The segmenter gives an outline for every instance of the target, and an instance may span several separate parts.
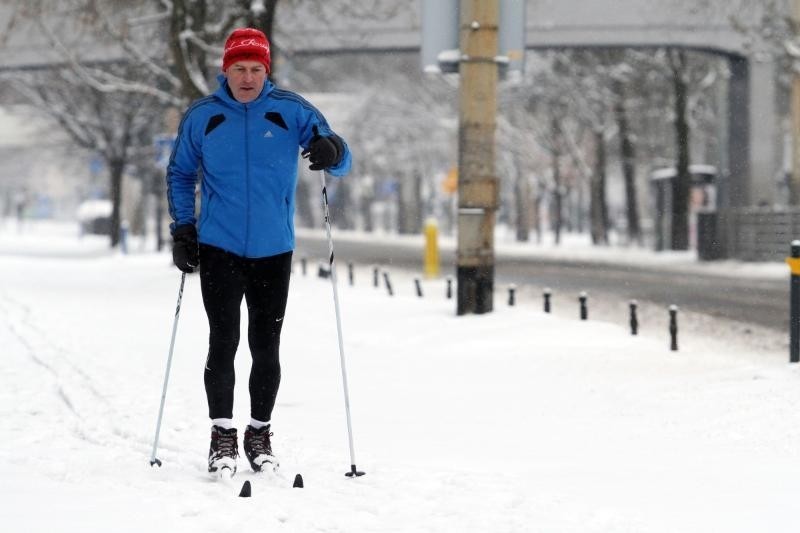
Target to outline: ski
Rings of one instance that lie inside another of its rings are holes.
[[[276,479],[280,481],[282,486],[288,486],[290,482],[290,478],[285,475],[277,469],[273,469],[272,474]],[[291,488],[304,488],[304,483],[302,475],[298,472],[291,481]]]
[[[251,497],[255,480],[245,480],[240,488],[238,496],[241,497]],[[304,481],[301,474],[297,473],[293,479],[291,487],[294,488],[304,488]],[[272,473],[275,474],[275,478],[280,480],[282,482],[280,486],[288,487],[288,480],[286,477],[275,472]],[[256,477],[262,477],[257,474]]]

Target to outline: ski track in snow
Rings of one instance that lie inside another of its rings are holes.
[[[208,334],[196,275],[187,279],[158,454],[165,466],[151,469],[149,460],[179,279],[166,254],[92,259],[4,258],[0,265],[1,410],[8,425],[0,455],[8,470],[0,482],[0,497],[5,531],[241,531],[255,526],[265,531],[376,532],[619,532],[796,531],[796,503],[800,488],[800,370],[785,363],[785,354],[738,348],[734,339],[683,337],[679,353],[668,352],[665,335],[629,337],[624,325],[572,320],[541,314],[538,302],[507,309],[497,298],[495,314],[456,318],[441,280],[425,280],[425,300],[414,297],[409,274],[396,273],[394,299],[366,284],[371,272],[358,269],[356,288],[339,283],[358,466],[368,474],[355,480],[344,478],[349,462],[330,281],[294,273],[282,345],[283,381],[273,419],[280,475],[253,474],[242,456],[232,483],[212,482],[205,471],[209,432],[201,374]],[[244,340],[238,353],[235,422],[242,429],[247,419],[248,349]],[[253,482],[253,498],[236,498],[243,481]],[[303,473],[305,489],[291,489],[294,473]]]

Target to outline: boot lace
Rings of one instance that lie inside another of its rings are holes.
[[[218,434],[217,439],[217,449],[214,456],[221,457],[238,457],[237,444],[237,438],[233,435]]]
[[[270,437],[274,434],[268,430],[265,430],[260,432],[250,432],[248,442],[254,456],[263,455],[271,455],[271,450]]]

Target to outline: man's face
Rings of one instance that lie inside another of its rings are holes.
[[[250,102],[257,98],[263,88],[267,75],[266,69],[262,63],[255,61],[244,60],[233,63],[224,73],[227,78],[229,86],[235,99],[239,102],[244,103]]]

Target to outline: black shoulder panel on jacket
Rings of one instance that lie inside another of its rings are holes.
[[[267,112],[265,115],[265,119],[272,122],[282,128],[288,131],[288,127],[283,118],[281,114],[277,112]]]
[[[205,135],[207,135],[212,131],[218,126],[226,120],[224,114],[218,114],[211,117],[208,122],[205,131]]]

